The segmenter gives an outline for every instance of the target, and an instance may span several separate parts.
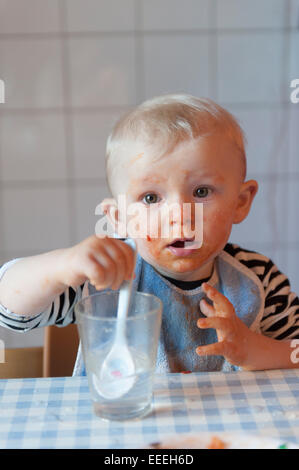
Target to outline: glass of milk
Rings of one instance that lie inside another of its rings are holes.
[[[125,420],[146,415],[151,410],[153,386],[153,376],[155,371],[162,316],[162,301],[153,295],[139,292],[133,292],[130,307],[126,320],[125,331],[126,343],[134,363],[134,372],[128,377],[116,369],[109,380],[103,381],[101,376],[103,364],[114,344],[116,333],[118,301],[119,291],[109,291],[107,292],[100,292],[84,298],[75,305],[75,310],[83,355],[84,363],[95,414],[102,418],[110,420]],[[116,389],[121,391],[119,396],[115,393]]]

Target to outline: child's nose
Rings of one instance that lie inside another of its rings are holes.
[[[168,201],[169,206],[174,206],[181,207],[183,210],[183,206],[186,205],[194,203],[194,200],[193,200],[184,192],[181,193],[179,192],[175,194],[173,194],[169,197],[167,203]]]
[[[182,201],[173,203],[169,205],[169,212],[168,210],[169,218],[167,222],[170,226],[174,226],[174,225],[182,227],[186,225],[191,226],[193,223],[195,216],[195,203],[187,200]]]

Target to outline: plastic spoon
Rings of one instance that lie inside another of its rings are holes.
[[[133,280],[128,281],[124,281],[120,288],[117,315],[116,331],[112,347],[105,359],[102,365],[99,380],[94,374],[94,384],[97,390],[104,398],[111,399],[115,399],[127,393],[133,387],[135,380],[135,364],[131,353],[128,347],[126,337],[126,321],[129,309],[132,289]],[[134,266],[136,261],[136,250],[134,250],[135,255]]]

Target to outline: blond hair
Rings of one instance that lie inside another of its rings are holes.
[[[154,157],[159,158],[168,153],[180,143],[187,140],[210,135],[217,132],[225,133],[240,154],[243,169],[242,178],[245,179],[246,173],[245,135],[237,120],[226,110],[208,98],[198,98],[185,94],[169,94],[152,98],[144,102],[133,110],[126,114],[117,122],[107,140],[106,153],[106,171],[108,183],[111,190],[111,176],[117,165],[120,151],[127,144],[138,141],[151,150]]]

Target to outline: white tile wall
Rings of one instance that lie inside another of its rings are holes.
[[[120,106],[129,105],[136,102],[136,98],[135,91],[136,87],[135,78],[135,41],[133,37],[101,37],[97,38],[74,38],[69,40],[70,64],[71,90],[71,101],[74,106]]]
[[[258,179],[259,189],[252,204],[251,210],[246,219],[240,224],[234,225],[231,237],[234,242],[242,241],[244,247],[247,244],[262,243],[271,245],[275,243],[283,243],[287,239],[286,228],[287,224],[286,205],[286,198],[283,197],[285,190],[285,182],[274,179],[270,181],[261,179]]]
[[[290,134],[289,138],[290,142],[290,172],[292,173],[296,172],[299,173],[299,103],[291,105],[290,116]],[[298,94],[297,96],[299,96],[299,92]],[[298,77],[299,79],[299,74]]]
[[[113,111],[115,110],[107,110],[94,113],[89,112],[85,113],[77,113],[72,116],[73,126],[73,136],[74,143],[73,147],[74,169],[74,176],[80,178],[105,178],[105,163],[106,141],[107,137],[111,131],[114,124],[123,110]]]
[[[67,30],[71,32],[84,32],[113,31],[117,32],[122,31],[133,31],[135,27],[135,17],[134,0],[82,0],[66,0],[67,10]]]
[[[295,249],[289,249],[287,253],[288,259],[288,270],[287,274],[289,278],[291,285],[291,290],[297,294],[298,294],[299,290],[299,282],[298,269],[299,249],[297,248]]]
[[[290,1],[289,22],[291,27],[296,28],[298,28],[299,24],[299,0],[290,0]]]
[[[24,114],[7,113],[3,112],[0,121],[0,148],[1,150],[0,157],[2,165],[2,169],[0,177],[2,181],[47,180],[65,179],[67,177],[66,154],[64,119],[62,115],[57,113],[45,115],[22,113]],[[1,160],[1,153],[3,157]]]
[[[217,0],[218,4],[217,13],[217,24],[219,28],[237,29],[248,28],[277,28],[285,26],[286,10],[286,6],[284,2],[280,0],[250,0],[250,8],[248,4],[248,0]]]
[[[291,47],[290,54],[290,79],[297,78],[299,78],[299,63],[298,59],[299,51],[299,27],[298,27],[296,32],[292,32],[290,36],[290,49]]]
[[[5,83],[5,103],[1,108],[36,108],[61,107],[63,103],[63,89],[61,67],[62,60],[61,49],[61,40],[54,38],[50,39],[44,38],[37,40],[23,36],[22,38],[12,39],[4,39],[0,41],[0,53],[1,77]]]
[[[95,228],[96,224],[101,217],[97,212],[98,215],[95,214],[96,208],[102,201],[105,197],[111,197],[105,182],[100,185],[90,185],[87,187],[77,187],[74,192],[76,215],[76,223],[75,230],[76,242],[79,242],[85,238],[95,233]]]
[[[35,250],[36,253],[69,245],[69,227],[67,190],[63,187],[56,187],[48,188],[42,185],[34,188],[30,187],[7,188],[3,191],[2,206],[3,213],[1,219],[5,229],[4,246],[8,251],[24,249],[24,251]]]
[[[293,243],[298,243],[299,248],[299,241],[298,218],[298,209],[299,193],[299,189],[298,180],[295,179],[288,182],[288,188],[287,197],[285,201],[285,210],[287,210],[289,215],[288,220],[288,234],[289,232],[288,242]]]
[[[218,34],[218,97],[221,102],[233,102],[231,103],[245,102],[249,104],[259,102],[267,103],[280,102],[282,97],[282,71],[281,69],[283,57],[283,32],[274,32],[272,33],[244,33],[238,34],[234,33]]]
[[[172,35],[163,36],[158,34],[144,37],[144,76],[145,94],[146,98],[166,93],[179,92],[185,91],[185,92],[199,96],[208,96],[210,88],[209,61],[210,63],[208,37],[204,35],[196,36],[185,36],[170,34]]]
[[[95,205],[108,194],[104,174],[104,156],[106,139],[115,120],[123,113],[140,101],[157,94],[182,91],[215,99],[232,111],[240,121],[248,138],[248,177],[258,179],[260,189],[248,218],[233,229],[231,241],[269,256],[290,277],[293,286],[299,293],[298,240],[299,105],[289,103],[291,78],[299,78],[298,57],[299,45],[298,40],[299,0],[184,0],[25,0],[0,0],[0,78],[6,81],[6,103],[0,106],[0,264],[13,257],[28,255],[77,242],[92,233],[98,217],[94,213]],[[37,330],[24,336],[1,329],[0,335],[8,347],[43,344],[43,330]]]
[[[285,173],[289,171],[288,158],[288,151],[290,128],[289,108],[278,106],[273,109],[263,107],[259,108],[254,108],[231,106],[228,109],[238,120],[245,133],[247,141],[246,151],[247,153],[247,166],[248,174],[259,176],[275,173],[276,174]]]
[[[160,30],[164,31],[177,30],[208,29],[210,25],[210,11],[212,2],[209,0],[184,0],[184,3],[180,0],[141,0],[142,8],[142,21],[141,26],[143,26],[144,30],[151,30],[149,31]]]
[[[16,0],[0,0],[0,33],[41,33],[56,32],[60,31],[59,0],[28,0],[24,1]]]

